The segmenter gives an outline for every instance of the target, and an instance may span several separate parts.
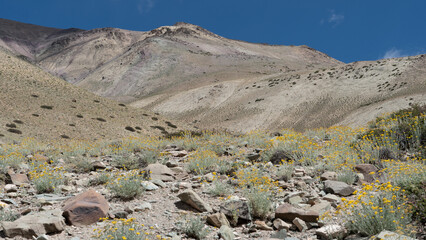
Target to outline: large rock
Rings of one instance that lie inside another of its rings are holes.
[[[324,182],[324,191],[327,193],[335,194],[341,196],[348,196],[352,195],[355,190],[354,188],[343,182],[337,181],[328,180]]]
[[[30,238],[44,234],[51,234],[58,233],[63,231],[65,226],[64,218],[62,216],[62,211],[58,209],[47,211],[42,212],[30,213],[18,219],[13,222],[1,222],[2,227],[6,236],[12,238],[17,236],[21,236],[26,238]]]
[[[272,163],[275,165],[279,165],[280,164],[284,162],[282,161],[286,162],[290,160],[291,160],[291,155],[287,153],[288,152],[282,150],[278,150],[271,156],[270,161]]]
[[[370,183],[374,181],[378,178],[378,170],[374,165],[370,164],[360,164],[355,166],[355,170],[360,173],[364,176],[364,178],[363,180]]]
[[[219,231],[219,235],[221,239],[228,240],[234,240],[235,238],[235,237],[232,230],[229,226],[224,225],[220,227]]]
[[[329,180],[336,180],[337,178],[337,173],[332,171],[327,171],[323,173],[320,178],[322,181]]]
[[[178,195],[178,198],[183,202],[187,204],[201,212],[212,212],[212,208],[200,198],[198,194],[191,190],[186,190]]]
[[[174,180],[174,174],[175,174],[171,169],[164,165],[160,164],[149,164],[144,170],[145,172],[149,174],[150,178],[154,180],[160,180],[165,182],[169,182]]]
[[[335,225],[327,225],[320,228],[316,230],[316,235],[321,239],[331,240],[332,239],[343,239],[345,236],[347,232],[345,228],[342,226],[334,224]]]
[[[208,216],[207,217],[207,223],[208,223],[213,226],[220,228],[223,224],[224,225],[230,226],[229,222],[226,217],[223,213],[214,213],[216,214],[212,214]]]
[[[298,208],[295,207],[290,204],[286,203],[284,203],[277,208],[275,212],[275,217],[283,220],[288,222],[292,222],[295,218],[299,218],[307,222],[317,222],[319,217],[319,213],[315,211],[308,211]]]
[[[321,215],[325,213],[325,212],[330,210],[331,208],[331,203],[327,201],[320,201],[312,206],[307,210],[309,210],[317,212]]]
[[[385,230],[384,230],[377,235],[377,239],[384,240],[397,240],[401,239],[406,240],[414,240],[416,239],[403,235],[401,235],[397,233]]]
[[[233,200],[231,201],[227,201],[220,206],[220,212],[224,213],[227,216],[231,223],[231,225],[235,226],[237,225],[239,220],[246,221],[246,222],[252,220],[248,203],[245,201],[237,200]]]
[[[65,202],[65,206],[63,208],[63,215],[66,219],[67,223],[78,226],[94,224],[93,223],[97,222],[101,218],[106,217],[109,209],[108,201],[101,195],[92,189],[69,199]]]
[[[9,173],[10,178],[12,183],[16,185],[18,185],[25,184],[30,182],[26,174]]]

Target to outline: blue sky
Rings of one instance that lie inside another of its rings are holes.
[[[64,28],[75,27],[85,29],[104,27],[114,27],[133,30],[146,31],[165,25],[172,25],[176,22],[181,21],[196,24],[224,37],[252,42],[289,45],[307,45],[325,53],[343,62],[380,59],[386,57],[396,57],[426,53],[426,1],[422,0],[308,0],[208,0],[63,0],[0,0],[0,18],[4,18],[51,27]]]

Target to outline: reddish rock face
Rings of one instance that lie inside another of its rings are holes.
[[[9,175],[13,184],[17,185],[26,184],[24,183],[29,183],[29,180],[26,174],[21,174],[9,173]]]
[[[291,222],[296,218],[298,218],[304,221],[309,222],[317,222],[319,217],[319,213],[315,211],[305,211],[305,210],[293,207],[291,204],[285,203],[281,205],[276,209],[275,216],[277,218],[279,218],[285,221]]]
[[[109,205],[105,198],[100,194],[95,191],[92,189],[69,199],[65,202],[65,206],[63,208],[63,215],[65,218],[67,223],[73,225],[77,226],[88,225],[92,224],[96,222],[101,218],[106,217],[109,209]]]

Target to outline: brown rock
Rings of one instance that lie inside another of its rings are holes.
[[[279,231],[283,229],[286,229],[284,230],[289,231],[289,229],[290,229],[292,225],[288,223],[287,223],[281,219],[278,218],[273,221],[273,223],[274,227]]]
[[[295,207],[290,204],[286,203],[284,203],[276,209],[275,213],[275,217],[281,219],[285,221],[292,222],[296,217],[301,219],[307,222],[317,222],[319,217],[319,213],[315,211],[306,211],[302,209],[298,208]]]
[[[229,222],[226,217],[223,213],[216,213],[207,216],[207,223],[208,223],[213,226],[220,228],[223,224],[224,225],[230,226]]]
[[[19,185],[23,184],[28,183],[30,182],[26,174],[19,174],[13,173],[9,173],[10,178],[13,184],[18,185]]]
[[[365,183],[366,182],[368,182],[370,183],[374,181],[378,178],[378,170],[374,165],[370,164],[360,164],[355,166],[355,170],[362,174],[363,174]],[[374,175],[369,173],[373,173],[374,171]]]
[[[205,202],[201,199],[198,194],[191,190],[186,190],[178,195],[178,198],[183,202],[187,204],[201,212],[212,212],[212,208]]]
[[[160,164],[150,164],[143,170],[147,173],[149,173],[150,178],[154,180],[161,180],[165,182],[169,182],[174,180],[174,174],[175,174],[171,169],[164,165]]]
[[[273,231],[273,228],[268,226],[264,221],[257,220],[254,222],[256,229],[269,231]]]
[[[69,199],[65,202],[65,206],[63,208],[63,215],[68,223],[74,225],[78,226],[87,225],[97,222],[101,218],[106,217],[109,209],[108,203],[104,197],[92,189]]]
[[[58,209],[47,211],[41,212],[31,213],[21,217],[13,222],[9,222],[5,221],[0,223],[4,231],[4,234],[8,237],[13,238],[17,236],[21,236],[27,238],[44,234],[51,234],[60,232],[64,230],[65,225],[63,217],[61,215],[62,212]]]

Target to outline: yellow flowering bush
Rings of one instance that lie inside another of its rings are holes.
[[[57,186],[64,184],[66,181],[63,174],[64,172],[62,167],[52,167],[46,162],[34,167],[35,168],[31,171],[29,173],[30,178],[36,189],[38,193],[50,193],[55,191]]]
[[[345,220],[348,228],[365,234],[372,235],[378,234],[383,230],[395,231],[404,234],[413,235],[412,229],[410,224],[411,220],[411,205],[408,204],[404,191],[400,187],[394,186],[389,182],[380,184],[378,181],[371,184],[364,184],[362,190],[355,192],[355,197],[351,199],[342,198],[342,204],[338,206],[337,214]]]
[[[102,218],[102,227],[93,230],[94,234],[92,237],[96,239],[107,240],[161,240],[168,240],[171,238],[165,238],[160,235],[154,233],[153,227],[147,227],[143,224],[136,222],[135,218],[123,219],[117,219],[109,220],[106,218]]]
[[[113,196],[125,200],[129,200],[139,196],[143,193],[144,189],[141,185],[142,180],[143,182],[143,177],[137,170],[133,170],[129,172],[118,173],[114,176],[110,180],[107,185],[111,192]]]

